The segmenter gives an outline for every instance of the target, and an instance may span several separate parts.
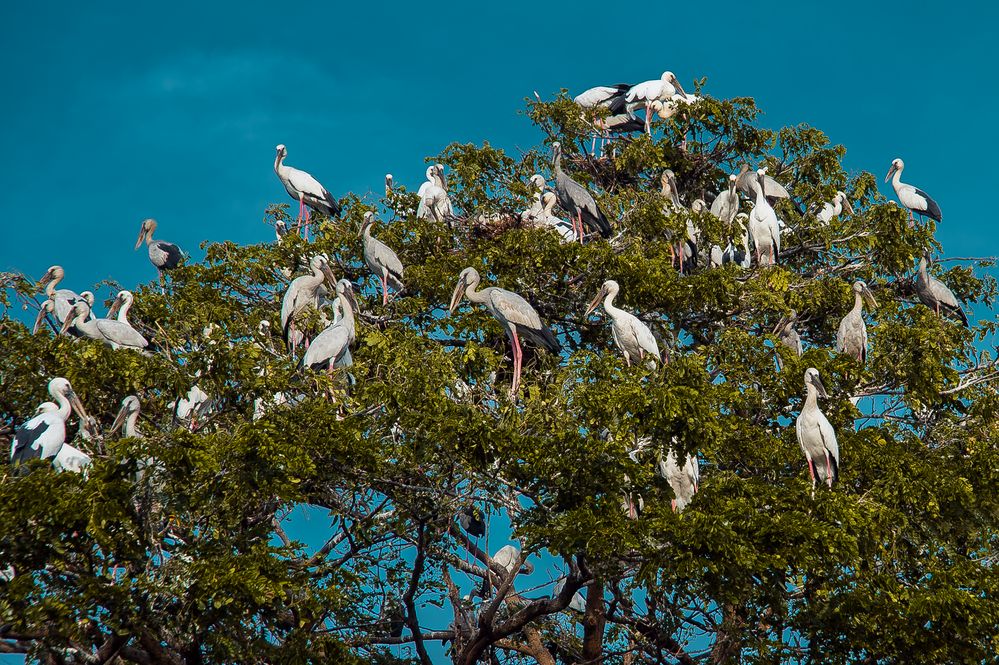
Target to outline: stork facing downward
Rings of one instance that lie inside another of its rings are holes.
[[[555,335],[541,320],[534,308],[521,296],[511,291],[497,287],[487,287],[478,292],[476,289],[481,280],[479,273],[471,266],[461,272],[449,306],[449,312],[453,313],[465,295],[471,303],[481,304],[504,326],[512,346],[514,361],[514,376],[510,391],[511,398],[516,395],[519,387],[522,364],[521,335],[553,353],[558,353],[561,347]]]
[[[675,497],[671,503],[674,512],[682,512],[698,490],[699,480],[699,463],[697,457],[692,453],[688,454],[682,468],[679,466],[676,452],[670,449],[665,460],[660,456],[658,460],[657,471],[660,476],[666,479],[673,490]]]
[[[371,235],[371,226],[375,223],[374,214],[370,211],[364,213],[364,219],[360,232],[363,237],[363,253],[365,261],[370,271],[380,279],[383,295],[383,305],[387,305],[389,284],[398,291],[404,288],[402,281],[404,268],[396,253],[384,243]]]
[[[865,282],[857,280],[853,285],[852,289],[854,293],[854,306],[841,321],[838,330],[836,342],[836,351],[852,356],[862,363],[866,361],[867,355],[868,337],[866,325],[863,318],[863,307],[865,299],[873,309],[879,305]]]
[[[885,178],[885,182],[891,179],[893,187],[900,202],[910,210],[910,218],[915,214],[930,217],[939,223],[942,219],[942,214],[939,205],[924,191],[911,185],[901,182],[900,177],[904,169],[904,163],[902,159],[896,158],[892,162],[889,170]]]
[[[814,490],[818,481],[823,481],[831,488],[833,483],[838,477],[840,457],[838,445],[833,427],[817,405],[817,396],[829,397],[820,379],[818,370],[810,367],[805,371],[804,378],[806,390],[806,397],[804,405],[796,421],[796,433],[798,441],[806,457]]]
[[[319,370],[325,369],[332,373],[335,367],[351,364],[344,361],[350,357],[350,345],[355,341],[355,320],[354,313],[357,308],[357,304],[354,298],[352,285],[347,279],[341,279],[336,286],[339,304],[344,314],[315,338],[306,351],[299,364],[299,368],[306,367]]]
[[[938,316],[943,312],[957,317],[965,327],[969,326],[968,318],[951,290],[939,280],[927,272],[927,257],[921,257],[920,259],[915,287],[916,292],[921,302],[935,311]]]
[[[291,282],[283,298],[281,313],[281,322],[283,339],[293,354],[297,343],[293,334],[295,317],[309,307],[318,307],[321,299],[327,293],[323,283],[327,280],[332,284],[336,282],[327,258],[322,255],[315,255],[310,262],[311,274],[298,277]]]
[[[75,412],[84,423],[87,419],[87,415],[79,398],[73,390],[68,380],[59,376],[48,383],[48,392],[56,400],[58,407],[54,410],[49,407],[29,420],[16,430],[11,447],[9,461],[16,466],[32,459],[44,459],[55,458],[64,446],[66,437],[66,424],[71,412]]]
[[[644,361],[646,355],[650,357],[649,365],[654,368],[655,364],[651,359],[662,362],[657,342],[648,326],[634,315],[613,305],[613,301],[621,288],[615,280],[606,280],[584,314],[584,318],[589,316],[598,306],[602,299],[605,310],[612,320],[612,330],[614,341],[624,356],[627,365],[631,366],[633,359],[636,363]]]
[[[584,225],[598,232],[605,237],[609,237],[611,233],[610,223],[589,190],[566,174],[562,169],[561,164],[562,149],[560,143],[556,142],[552,146],[552,157],[556,183],[556,192],[559,204],[570,216],[577,232],[580,243],[583,243]]]
[[[57,289],[58,284],[64,279],[64,269],[58,265],[52,265],[40,280],[40,285],[45,287],[46,297],[53,302],[53,309],[49,311],[54,313],[59,325],[65,321],[73,305],[83,299],[83,295],[68,289]]]
[[[183,253],[177,245],[169,242],[154,240],[153,234],[157,227],[156,220],[149,218],[142,222],[139,235],[134,249],[138,250],[145,241],[150,261],[158,271],[161,290],[165,288],[164,272],[172,270],[179,266],[183,258]]]
[[[274,164],[274,171],[290,196],[299,202],[298,224],[303,230],[303,235],[307,240],[310,220],[309,208],[322,213],[332,218],[340,216],[341,208],[339,204],[319,181],[310,174],[301,170],[285,165],[283,161],[287,155],[287,148],[281,144],[276,147],[276,156]]]

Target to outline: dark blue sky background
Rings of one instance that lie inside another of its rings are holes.
[[[3,52],[0,140],[6,156],[0,163],[0,270],[21,270],[37,278],[54,262],[66,267],[66,287],[80,291],[107,277],[128,285],[156,277],[143,251],[132,252],[141,219],[152,215],[160,221],[159,237],[176,242],[198,258],[201,240],[262,241],[274,237],[261,220],[267,203],[290,201],[272,171],[275,144],[288,145],[288,164],[311,171],[334,193],[380,191],[386,171],[411,188],[423,180],[424,160],[452,141],[490,142],[510,150],[535,144],[540,136],[518,112],[534,89],[548,98],[565,86],[574,94],[591,85],[656,78],[669,68],[688,86],[695,77],[707,76],[706,93],[717,97],[754,96],[770,128],[805,121],[848,147],[847,168],[883,176],[894,156],[906,160],[905,179],[931,193],[945,213],[937,235],[950,256],[998,254],[992,206],[982,215],[978,200],[994,192],[992,163],[999,147],[995,119],[999,82],[993,54],[999,9],[985,3],[965,12],[935,3],[865,2],[821,3],[572,3],[565,7],[543,2],[455,3],[332,2],[309,8],[303,3],[230,1],[214,3],[1,3],[0,28]]]

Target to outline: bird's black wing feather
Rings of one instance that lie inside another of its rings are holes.
[[[30,428],[23,426],[16,430],[14,440],[14,447],[12,452],[11,463],[15,465],[34,459],[40,458],[41,454],[41,448],[33,449],[33,445],[49,427],[49,423],[43,420],[34,427]]]
[[[942,214],[939,206],[927,193],[915,187],[916,194],[924,198],[927,203],[927,209],[922,213],[940,223],[942,219]]]
[[[159,268],[165,270],[169,270],[178,267],[183,257],[183,253],[179,247],[172,243],[159,241],[157,244],[160,250],[162,250],[167,256],[166,262]]]
[[[520,336],[528,338],[538,345],[553,353],[558,354],[561,350],[561,346],[556,336],[548,327],[543,325],[540,330],[529,328],[517,324],[517,331]]]

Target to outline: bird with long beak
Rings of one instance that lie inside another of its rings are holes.
[[[657,342],[648,326],[634,315],[614,306],[613,301],[621,288],[615,280],[606,280],[584,314],[584,318],[588,317],[599,305],[602,299],[605,310],[612,320],[612,332],[615,343],[621,351],[628,366],[634,362],[642,362],[646,356],[650,357],[650,366],[654,368],[655,364],[651,358],[661,362],[661,357]]]
[[[863,309],[865,300],[871,308],[876,308],[878,304],[873,294],[865,282],[858,280],[853,285],[852,289],[854,293],[854,306],[841,321],[838,330],[836,344],[836,351],[850,355],[862,363],[866,361],[867,354],[868,338],[866,324],[863,318]]]
[[[51,298],[42,302],[37,316],[32,329],[32,335],[36,334],[43,321],[49,313],[53,313],[55,309],[55,303]]]
[[[764,194],[766,181],[766,174],[764,169],[757,169],[757,184],[754,190],[756,199],[755,204],[750,214],[748,229],[753,241],[755,248],[754,252],[758,266],[775,264],[780,251],[780,224],[777,218],[776,213]]]
[[[80,294],[68,289],[55,288],[64,278],[65,273],[61,266],[53,265],[45,272],[38,285],[45,287],[45,293],[47,298],[53,301],[54,307],[54,313],[58,323],[62,324],[68,315],[72,306],[85,297],[86,291]],[[90,304],[94,304],[91,299]]]
[[[913,215],[927,216],[939,223],[942,219],[942,213],[940,207],[927,193],[920,189],[900,181],[900,177],[904,168],[904,161],[896,157],[892,162],[884,181],[886,183],[891,179],[893,187],[900,202],[910,210],[910,219],[914,219]]]
[[[150,218],[143,221],[134,250],[138,250],[145,241],[150,262],[156,267],[162,292],[165,292],[165,284],[164,273],[178,267],[182,261],[184,256],[182,250],[175,244],[159,240],[154,240],[153,235],[157,227],[157,221]]]
[[[521,296],[511,291],[497,287],[487,287],[478,292],[476,289],[481,280],[479,273],[471,266],[461,272],[449,306],[449,313],[453,314],[463,297],[467,297],[470,302],[484,305],[493,317],[503,325],[511,344],[514,360],[514,376],[510,391],[511,398],[516,395],[519,387],[522,364],[521,336],[553,353],[559,353],[561,348],[556,336],[541,320],[534,308]]]
[[[281,313],[282,336],[286,344],[294,355],[296,345],[294,334],[295,328],[294,320],[296,316],[311,306],[317,308],[323,298],[327,295],[328,291],[324,285],[327,281],[334,286],[336,282],[329,261],[325,255],[316,255],[310,261],[310,274],[295,278],[290,284],[283,298]]]
[[[388,304],[388,288],[390,284],[397,291],[401,291],[404,287],[402,280],[404,268],[396,253],[383,242],[371,236],[371,228],[375,222],[374,214],[370,210],[364,214],[364,220],[358,235],[363,237],[363,253],[364,259],[370,271],[380,279],[383,295],[383,306]]]
[[[796,421],[796,435],[807,461],[812,481],[813,495],[818,480],[823,481],[831,488],[834,481],[838,478],[839,462],[839,449],[834,429],[817,404],[817,397],[829,397],[820,379],[818,369],[809,368],[805,371],[804,378],[806,390],[806,397],[804,405]]]
[[[48,391],[58,405],[54,410],[48,406],[17,429],[11,444],[10,459],[12,464],[17,465],[32,459],[42,459],[55,458],[65,443],[66,435],[66,423],[70,416],[71,412],[75,412],[82,422],[86,422],[88,417],[81,401],[66,378],[58,377],[51,380],[48,385]]]
[[[824,203],[816,216],[822,223],[827,224],[840,215],[844,211],[850,215],[854,215],[854,210],[849,200],[843,191],[837,191],[832,201]]]

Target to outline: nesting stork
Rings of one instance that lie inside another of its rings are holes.
[[[818,369],[808,368],[805,372],[804,379],[806,390],[806,397],[804,405],[796,421],[796,432],[798,441],[806,457],[814,491],[818,481],[824,481],[831,489],[833,482],[838,478],[839,460],[839,449],[834,429],[817,404],[817,396],[829,397],[820,379]]]
[[[479,273],[471,266],[461,272],[448,309],[452,315],[464,295],[470,302],[484,305],[493,317],[503,325],[511,343],[514,361],[514,377],[510,392],[511,397],[515,396],[519,388],[522,363],[521,335],[552,353],[559,353],[561,347],[555,335],[541,320],[534,308],[521,296],[511,291],[497,287],[487,287],[478,292],[476,289],[481,280]]]
[[[740,202],[736,184],[738,179],[735,174],[730,174],[728,182],[728,189],[717,196],[713,201],[710,208],[711,214],[730,225],[739,211]]]
[[[322,255],[315,255],[310,262],[311,274],[298,277],[293,279],[283,297],[281,312],[282,337],[293,354],[297,345],[293,341],[291,335],[294,330],[294,318],[310,306],[318,308],[321,300],[326,294],[324,283],[327,279],[332,285],[336,281],[327,258]]]
[[[514,573],[516,562],[520,556],[520,552],[518,548],[512,545],[506,545],[493,554],[492,558],[493,562],[505,569],[509,573]],[[526,561],[521,564],[521,568],[516,572],[523,572],[529,574],[533,572],[534,566]]]
[[[442,165],[432,165],[426,170],[427,181],[423,183],[418,191],[420,201],[417,211],[417,218],[426,219],[438,222],[447,222],[454,216],[453,207],[447,192],[447,184]]]
[[[373,212],[369,211],[364,214],[364,219],[360,232],[363,237],[363,256],[370,271],[380,279],[383,293],[383,305],[387,305],[389,284],[397,291],[401,291],[404,287],[402,280],[404,267],[395,252],[384,243],[371,235],[371,227],[375,221]]]
[[[782,344],[793,351],[800,358],[803,354],[803,349],[801,339],[799,333],[795,330],[794,325],[797,320],[797,315],[796,311],[792,310],[789,315],[781,320],[774,329],[774,333]],[[778,369],[783,369],[783,364],[780,355],[776,354]]]
[[[72,325],[85,336],[91,339],[104,342],[114,349],[124,348],[143,351],[148,348],[149,342],[127,322],[110,319],[96,319],[90,318],[91,310],[89,305],[84,302],[78,302],[71,311],[71,316],[63,324],[59,334],[65,334]]]
[[[46,272],[40,281],[40,285],[45,287],[45,293],[47,298],[52,301],[54,307],[51,311],[55,314],[58,324],[62,324],[68,316],[72,306],[83,299],[82,295],[68,289],[57,289],[56,287],[64,279],[64,271],[61,266],[53,265]]]
[[[866,326],[863,316],[863,309],[865,299],[872,308],[877,308],[877,302],[865,282],[857,280],[853,285],[854,306],[841,321],[838,330],[835,351],[850,355],[862,363],[866,361],[868,341],[868,335]]]
[[[968,318],[951,290],[927,271],[927,260],[924,256],[920,258],[915,288],[916,292],[921,302],[935,311],[938,316],[943,312],[957,317],[965,327],[969,326]]]
[[[145,242],[149,259],[157,270],[162,291],[165,285],[164,272],[172,270],[179,266],[183,258],[183,253],[177,245],[169,242],[154,240],[153,234],[157,227],[156,219],[148,218],[142,222],[138,239],[133,249],[137,250]]]
[[[120,290],[112,304],[108,312],[108,319],[114,318],[118,321],[131,325],[128,320],[128,314],[134,301],[134,297],[133,293],[127,290]]]
[[[543,203],[542,198],[547,187],[547,183],[544,177],[539,174],[533,174],[528,181],[529,192],[534,196],[531,205],[519,215],[522,222],[530,222],[536,221],[541,215],[543,210]]]
[[[843,191],[837,191],[831,202],[824,203],[821,209],[817,212],[816,216],[821,223],[827,224],[844,212],[851,215],[855,213],[849,200]]]
[[[553,154],[553,165],[556,183],[556,192],[559,204],[569,215],[578,234],[580,243],[583,243],[584,225],[598,232],[604,237],[609,237],[611,233],[611,225],[607,218],[588,189],[563,172],[561,165],[562,148],[559,142],[552,144]]]
[[[758,178],[752,173],[749,165],[745,163],[740,165],[740,171],[737,177],[737,189],[749,197],[754,198],[759,187]],[[766,197],[771,198],[790,198],[790,195],[786,189],[772,177],[765,174],[764,177],[765,184],[763,188]]]
[[[140,413],[140,402],[137,396],[129,395],[122,400],[119,411],[107,435],[112,436],[120,429],[124,438],[132,438],[143,439],[144,435],[137,429],[137,423]],[[147,470],[151,469],[156,462],[151,456],[137,461],[136,470],[132,480],[139,483],[145,475]]]
[[[698,490],[699,480],[699,463],[695,454],[688,454],[683,467],[679,466],[676,452],[670,449],[664,461],[660,454],[657,470],[660,476],[666,479],[673,490],[675,497],[671,503],[674,512],[682,512]]]
[[[327,369],[331,374],[335,367],[343,365],[343,361],[350,353],[349,348],[355,339],[355,320],[354,313],[357,308],[352,285],[347,279],[341,279],[336,285],[339,303],[343,311],[343,316],[317,336],[309,346],[299,363],[299,368],[306,367],[318,370]]]
[[[929,217],[937,222],[942,221],[942,214],[939,205],[924,191],[911,185],[901,182],[900,178],[904,168],[904,163],[902,159],[896,158],[892,162],[889,170],[885,178],[885,182],[891,179],[892,185],[901,204],[910,210],[910,218],[915,214]]]
[[[76,413],[82,422],[86,421],[87,415],[79,398],[73,390],[68,380],[60,376],[51,380],[48,385],[48,392],[55,400],[58,406],[54,411],[49,408],[35,416],[16,429],[12,442],[9,459],[11,464],[16,466],[32,459],[47,459],[56,457],[65,443],[66,435],[66,423],[72,411]]]
[[[391,173],[387,173],[384,178],[385,192],[385,197],[388,198],[392,195],[393,191],[393,176]]]
[[[775,212],[764,194],[765,172],[762,168],[757,173],[757,186],[755,190],[755,204],[750,214],[748,228],[749,233],[752,237],[754,245],[757,265],[774,265],[780,250],[780,229],[778,220]]]
[[[671,71],[665,71],[658,80],[646,81],[633,86],[624,97],[630,111],[645,106],[645,129],[647,133],[651,134],[650,120],[652,111],[652,105],[654,101],[666,102],[671,100],[675,94],[686,95],[676,76]]]
[[[734,238],[723,252],[722,260],[722,264],[734,263],[744,269],[748,269],[751,264],[751,255],[749,249],[749,215],[745,213],[740,212],[735,215],[735,222],[738,222],[741,230],[740,239],[740,245],[735,245]]]
[[[322,213],[331,218],[338,217],[341,213],[341,207],[336,200],[317,179],[308,173],[284,164],[283,161],[287,155],[287,148],[282,144],[276,146],[276,156],[274,164],[275,173],[291,197],[300,203],[297,221],[301,227],[304,217],[304,236],[308,239],[308,230],[310,218],[309,208]]]
[[[631,84],[622,83],[611,86],[596,86],[585,91],[576,96],[573,100],[577,105],[584,109],[605,108],[613,115],[623,113],[627,107],[625,98],[628,92],[632,88]]]
[[[198,419],[206,416],[214,405],[214,401],[199,385],[194,385],[189,390],[186,395],[170,403],[175,422],[187,424],[192,432],[199,428]]]
[[[629,367],[633,361],[640,364],[648,355],[649,359],[648,366],[655,367],[653,360],[661,362],[662,360],[656,339],[647,325],[631,313],[614,306],[613,301],[620,289],[619,284],[614,280],[606,280],[584,314],[585,319],[598,307],[602,299],[604,308],[612,320],[612,332],[615,343],[621,351]]]
[[[536,223],[546,226],[557,232],[561,237],[564,242],[573,242],[576,238],[576,232],[571,223],[555,216],[553,210],[557,200],[556,193],[548,191],[543,193],[541,198],[542,204],[542,208],[540,212],[534,219]]]

